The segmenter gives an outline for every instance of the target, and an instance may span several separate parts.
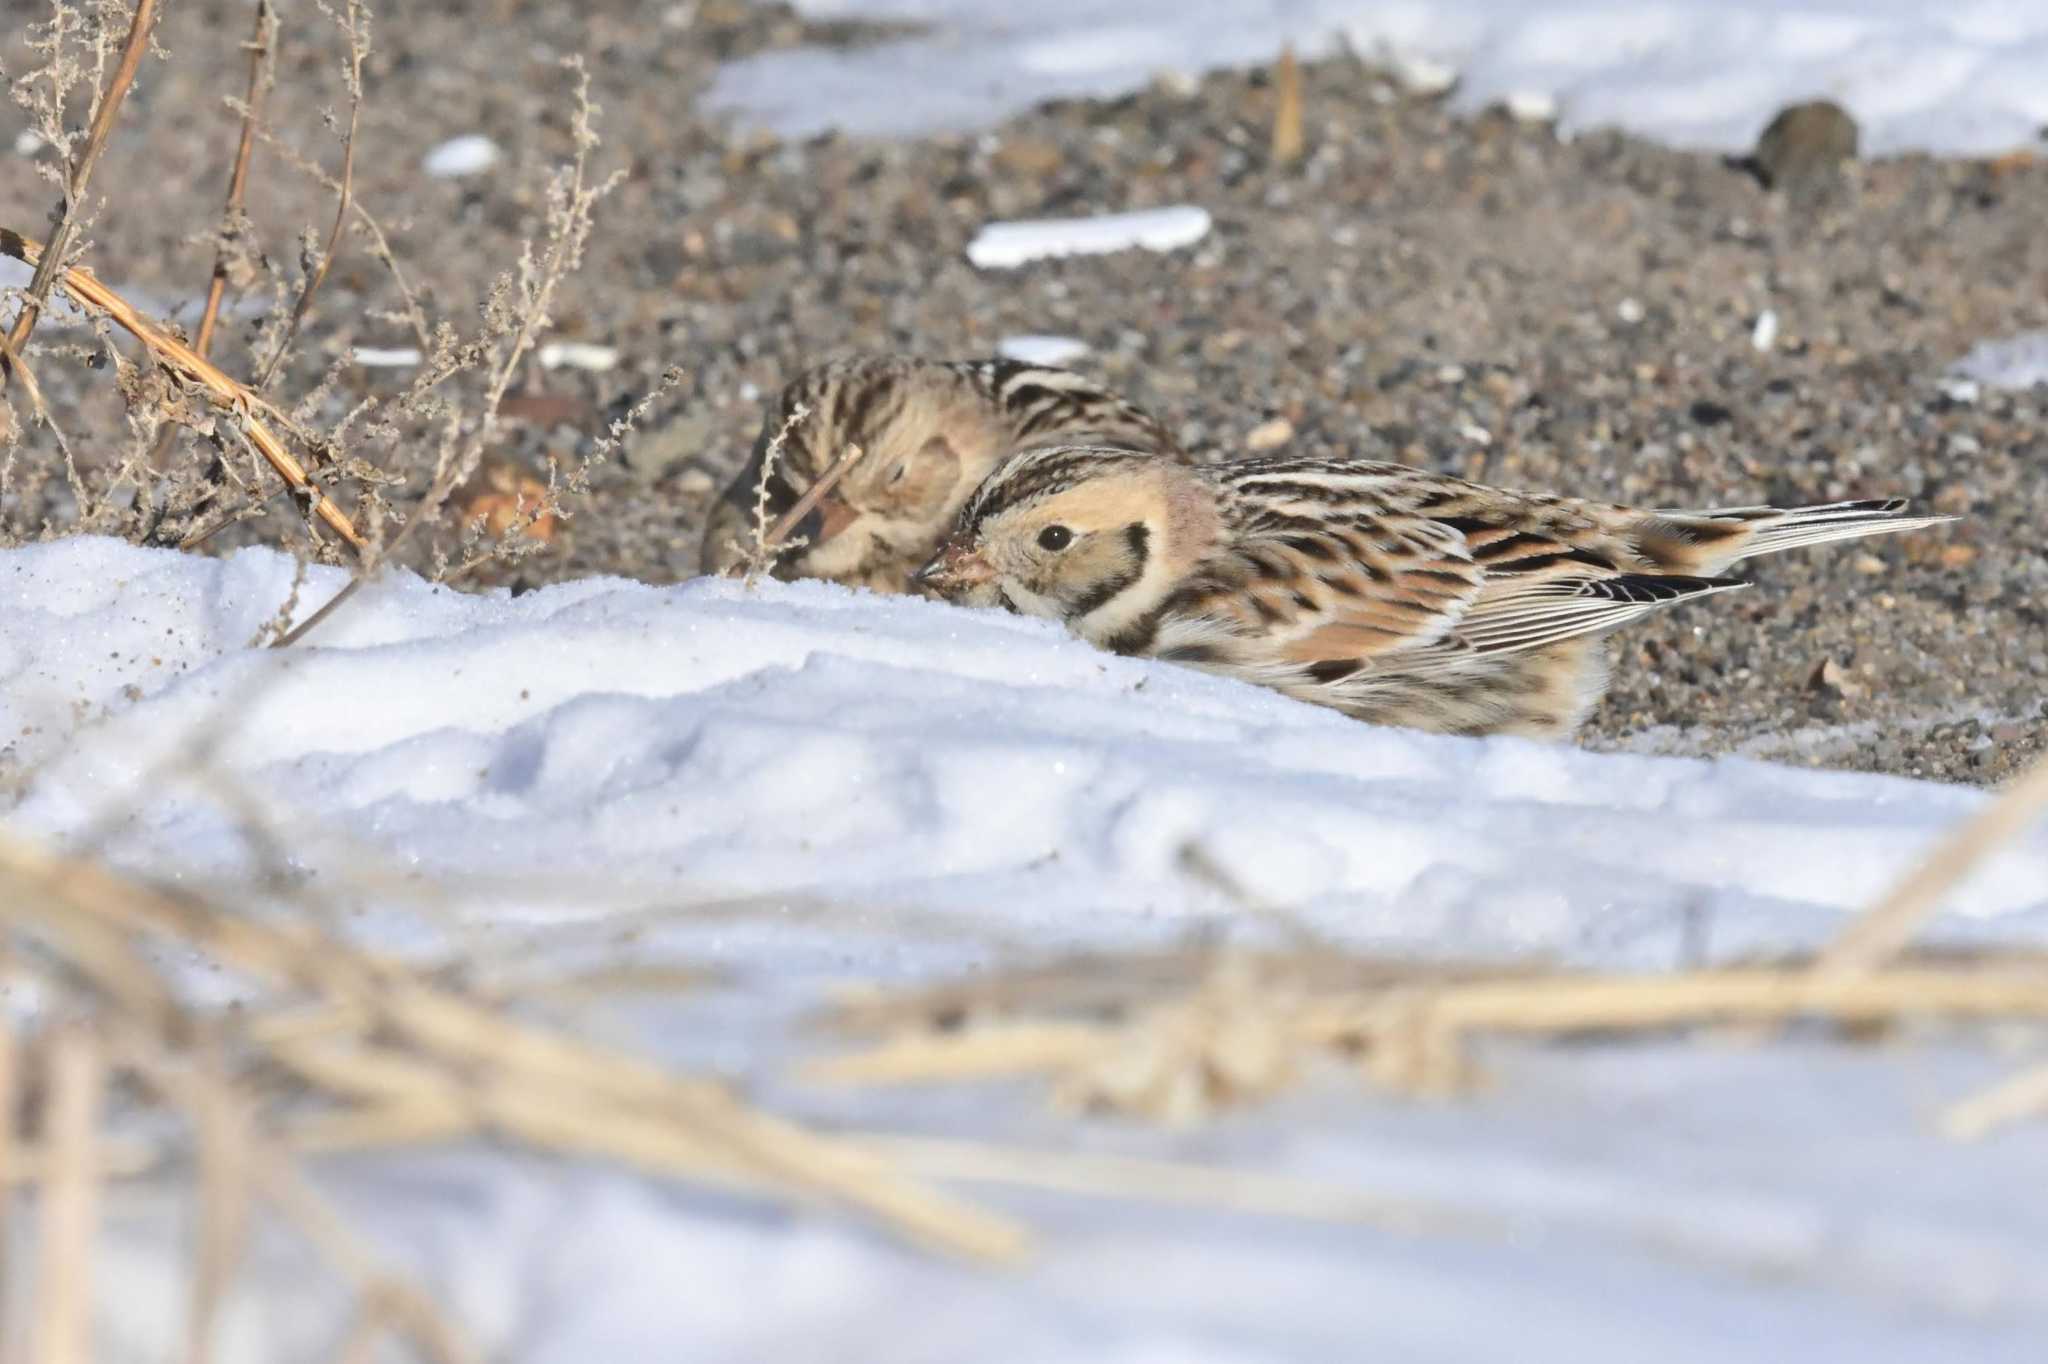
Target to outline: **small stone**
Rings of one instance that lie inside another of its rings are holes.
[[[1966,544],[1950,544],[1942,548],[1938,556],[1938,560],[1942,567],[1949,569],[1960,569],[1972,563],[1978,556],[1978,549],[1974,546]]]
[[[1693,401],[1689,408],[1689,415],[1693,421],[1702,426],[1713,426],[1731,421],[1733,416],[1732,409],[1722,403],[1707,399]]]
[[[1822,187],[1834,179],[1844,163],[1857,157],[1859,141],[1858,125],[1842,106],[1830,100],[1818,100],[1787,106],[1765,127],[1750,162],[1766,187],[1790,192]]]
[[[1887,566],[1883,559],[1866,552],[1856,556],[1851,565],[1859,573],[1869,576],[1877,576],[1887,572]]]
[[[1853,697],[1862,693],[1863,687],[1851,679],[1847,671],[1832,657],[1827,657],[1812,671],[1807,684],[1809,690],[1839,697]]]
[[[1616,314],[1621,323],[1632,326],[1642,322],[1646,316],[1645,307],[1640,301],[1632,297],[1626,297],[1617,305]]]
[[[1253,428],[1244,438],[1244,444],[1247,449],[1256,452],[1274,449],[1291,441],[1296,433],[1292,423],[1284,417],[1275,417]]]
[[[694,467],[684,471],[676,480],[676,490],[683,495],[690,497],[701,497],[708,496],[716,490],[717,484],[711,475],[703,469]]]

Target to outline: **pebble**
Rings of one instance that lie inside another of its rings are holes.
[[[1762,133],[1752,156],[1753,166],[1769,188],[1804,193],[1833,179],[1844,162],[1853,160],[1858,154],[1859,132],[1856,122],[1842,106],[1830,100],[1816,100],[1788,106],[1779,112]]]
[[[1294,439],[1296,432],[1291,422],[1283,417],[1275,417],[1258,425],[1246,433],[1242,443],[1246,449],[1255,452],[1268,451],[1286,444]]]

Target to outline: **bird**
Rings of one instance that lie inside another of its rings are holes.
[[[699,564],[706,573],[730,574],[754,561],[757,517],[773,523],[853,446],[863,453],[794,529],[787,546],[772,554],[771,573],[779,579],[822,578],[890,594],[911,591],[910,573],[932,553],[966,499],[1006,455],[1043,444],[1089,444],[1184,459],[1166,427],[1151,414],[1073,370],[998,358],[946,361],[894,354],[860,356],[826,362],[799,373],[769,408],[749,462],[726,490],[708,518]]]
[[[1266,686],[1369,722],[1456,734],[1570,738],[1605,691],[1607,633],[1655,610],[1749,585],[1725,570],[1749,557],[1878,533],[1918,529],[1954,518],[1911,514],[1904,499],[1853,501],[1788,509],[1653,510],[1549,494],[1504,490],[1400,464],[1284,456],[1185,466],[1100,447],[1061,446],[1022,453],[1004,462],[965,502],[954,530],[916,576],[933,596],[1061,621],[1076,635],[1109,652],[1163,659]]]

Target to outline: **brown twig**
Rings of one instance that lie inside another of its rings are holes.
[[[257,0],[253,35],[249,43],[250,63],[248,90],[242,113],[241,130],[222,218],[222,240],[217,250],[205,303],[192,347],[202,358],[208,355],[229,275],[227,237],[242,214],[249,171],[264,99],[269,89],[277,25],[268,0]]]
[[[18,355],[26,346],[71,241],[89,181],[122,104],[148,47],[156,11],[156,0],[137,0],[129,31],[112,80],[96,101],[88,136],[65,182],[65,208],[52,236],[48,251],[39,259],[20,312],[8,336],[10,351]],[[13,369],[10,361],[0,360],[0,388]]]
[[[1301,158],[1304,149],[1303,96],[1299,66],[1291,44],[1284,46],[1274,72],[1275,103],[1270,150],[1273,163],[1281,167],[1291,166]]]
[[[854,443],[845,451],[763,535],[762,553],[772,555],[804,517],[810,513],[864,454],[862,447]]]
[[[257,416],[258,410],[283,418],[254,392],[173,337],[159,330],[84,267],[73,267],[59,276],[67,293],[81,305],[96,308],[143,343],[161,363],[188,382],[206,390],[216,403],[231,410],[240,418],[252,444],[293,491],[310,502],[312,512],[359,552],[367,550],[367,542],[347,515],[308,475],[303,465]],[[33,264],[51,258],[43,246],[8,229],[0,228],[0,252]]]
[[[369,43],[361,28],[362,13],[359,0],[348,0],[344,25],[350,52],[347,81],[350,103],[348,123],[343,142],[343,157],[336,213],[320,257],[309,274],[285,328],[270,359],[257,374],[253,387],[260,392],[268,387],[285,358],[330,269],[353,202],[353,170],[363,86],[362,67]]]

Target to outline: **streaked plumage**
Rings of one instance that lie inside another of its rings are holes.
[[[963,507],[957,528],[919,578],[950,598],[1064,620],[1080,636],[1113,652],[1161,657],[1260,683],[1372,722],[1467,734],[1570,735],[1605,689],[1604,634],[1655,609],[1746,585],[1722,573],[1742,559],[1805,545],[1924,526],[1949,518],[1906,515],[1903,501],[1848,502],[1825,507],[1658,511],[1488,487],[1402,465],[1281,457],[1188,468],[1098,447],[1034,450],[1005,462]]]
[[[756,492],[770,443],[800,405],[809,415],[791,426],[769,478],[768,518],[785,512],[851,446],[860,445],[864,455],[799,526],[795,535],[808,543],[779,557],[773,572],[780,578],[821,577],[887,592],[905,592],[909,574],[929,556],[971,492],[1005,456],[1036,445],[1085,443],[1178,456],[1176,445],[1163,426],[1148,414],[1073,371],[1000,359],[946,362],[899,356],[872,356],[829,362],[806,371],[786,387],[768,412],[750,461],[711,511],[701,557],[704,572],[727,572],[742,564],[753,534]]]

